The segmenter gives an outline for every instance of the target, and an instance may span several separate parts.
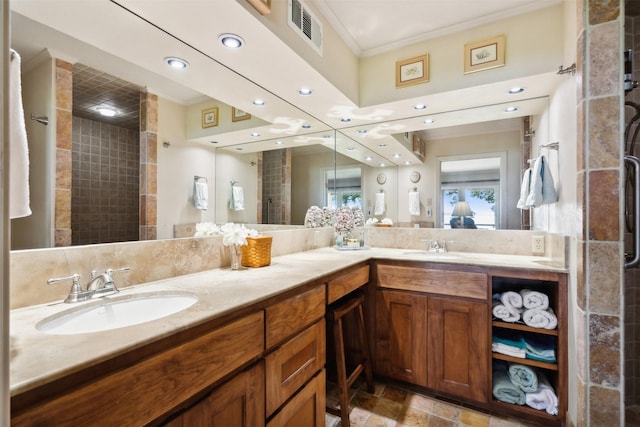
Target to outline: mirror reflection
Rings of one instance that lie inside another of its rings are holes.
[[[543,141],[548,100],[545,95],[525,100],[517,118],[495,121],[495,110],[504,106],[500,102],[388,122],[376,122],[334,130],[306,114],[318,132],[287,136],[300,122],[264,116],[244,105],[237,108],[210,95],[215,82],[192,75],[192,85],[174,71],[151,71],[131,63],[136,56],[127,52],[120,57],[91,45],[92,40],[81,41],[46,28],[16,11],[12,15],[13,45],[24,54],[23,85],[25,92],[25,112],[55,118],[56,108],[52,103],[51,77],[59,71],[56,57],[72,62],[73,135],[72,168],[65,170],[55,149],[54,128],[27,120],[32,155],[31,190],[34,215],[26,220],[12,221],[12,248],[51,247],[58,240],[57,218],[49,213],[57,210],[56,169],[72,182],[70,211],[72,244],[83,244],[136,239],[149,212],[141,208],[146,188],[156,186],[150,195],[157,197],[157,222],[146,238],[174,238],[181,226],[203,221],[301,226],[309,206],[360,205],[367,218],[391,218],[396,226],[450,227],[455,202],[468,201],[477,228],[520,228],[520,216],[514,205],[524,156],[521,145],[528,127],[523,122],[525,116],[542,128],[537,131]],[[167,40],[160,29],[146,28],[150,46],[165,44],[190,56],[192,63],[199,62],[216,69],[224,65],[175,39]],[[125,95],[131,106],[115,119],[95,115],[99,103]],[[157,132],[148,133],[139,126],[140,118],[152,112],[144,95],[162,87],[157,100]],[[499,159],[499,166],[491,171],[470,168],[462,175],[454,176],[448,166],[473,159],[489,159]],[[194,176],[207,177],[209,202],[207,210],[195,208],[193,197]],[[280,122],[280,135],[267,134],[254,144],[249,131],[261,129]],[[98,86],[111,86],[99,102],[87,95]],[[242,189],[242,209],[230,204],[235,190]],[[305,117],[304,106],[278,100]],[[241,76],[244,83],[237,88],[256,89],[253,82]],[[149,150],[156,150],[157,163],[148,161]],[[205,120],[203,111],[215,111],[216,116]],[[111,233],[121,226],[126,233],[115,237]],[[92,115],[79,114],[81,102]],[[72,61],[70,52],[77,53],[84,61]],[[125,227],[124,217],[134,220]],[[144,25],[141,19],[132,25]],[[490,205],[481,208],[476,202]],[[488,209],[492,216],[481,213]]]

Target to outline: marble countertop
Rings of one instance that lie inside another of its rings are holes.
[[[369,259],[391,259],[439,262],[463,265],[472,265],[530,269],[566,273],[565,267],[543,257],[451,252],[442,254],[432,254],[417,250],[376,248],[365,250],[340,250],[325,247],[315,250],[274,257],[270,266],[232,271],[227,267],[124,288],[116,297],[151,292],[177,291],[197,294],[198,302],[179,313],[156,320],[128,327],[88,334],[66,335],[55,335],[37,331],[36,324],[44,318],[89,304],[99,304],[99,300],[73,304],[58,302],[12,310],[10,314],[10,360],[11,396],[16,395],[114,357],[196,325],[261,301]]]

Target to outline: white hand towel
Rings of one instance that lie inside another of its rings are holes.
[[[528,196],[530,192],[530,184],[532,172],[531,168],[527,168],[524,173],[520,191],[520,197],[517,203],[517,208],[525,210],[530,208],[526,205],[526,201]]]
[[[546,310],[540,309],[528,309],[523,312],[522,317],[526,325],[531,327],[547,329],[551,330],[556,328],[557,324],[557,318],[552,309],[550,308]]]
[[[410,215],[419,216],[420,214],[420,196],[419,192],[415,191],[411,191],[410,193],[409,191],[409,211]]]
[[[193,199],[194,207],[201,210],[208,210],[208,184],[204,182],[194,182]]]
[[[375,194],[374,213],[374,215],[383,215],[385,210],[385,197],[384,192],[379,192]]]
[[[513,310],[515,312],[520,312],[523,306],[522,296],[518,293],[514,291],[506,291],[501,294],[501,300],[504,305],[509,309]]]
[[[508,308],[498,300],[494,300],[492,310],[493,316],[503,321],[512,323],[520,320],[520,311],[512,308]]]
[[[22,102],[20,57],[17,52],[11,49],[10,72],[9,104],[10,150],[10,165],[9,214],[10,218],[19,218],[31,215],[29,188],[29,157],[24,111]]]
[[[244,210],[244,201],[243,188],[239,186],[232,186],[232,192],[231,209],[234,210],[238,211],[240,210]]]
[[[526,205],[529,207],[538,207],[543,205],[558,202],[558,196],[556,192],[552,175],[547,161],[544,156],[540,156],[535,161],[530,184],[530,192],[526,200]]]

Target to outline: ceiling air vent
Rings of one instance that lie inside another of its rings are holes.
[[[318,54],[322,55],[322,24],[313,14],[304,3],[299,0],[288,0],[288,23],[300,37],[304,39]]]

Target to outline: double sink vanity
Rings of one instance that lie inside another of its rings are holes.
[[[458,252],[439,253],[395,248],[343,251],[325,247],[272,257],[271,266],[234,271],[218,268],[125,287],[116,295],[75,305],[58,302],[15,309],[11,312],[11,361],[12,425],[244,425],[249,426],[324,425],[326,368],[333,356],[326,340],[325,314],[327,306],[359,288],[366,295],[365,310],[375,376],[417,387],[426,393],[453,399],[481,410],[518,417],[548,425],[563,425],[567,402],[567,275],[564,265],[546,257]],[[554,337],[558,361],[549,363],[514,360],[544,370],[559,399],[557,417],[532,408],[497,401],[492,395],[492,360],[510,360],[491,352],[492,332],[503,328]],[[492,320],[492,293],[518,289],[544,289],[558,318],[558,328],[548,331]],[[104,310],[124,322],[113,329],[94,331],[90,317]],[[55,322],[65,314],[77,323],[65,329]],[[78,309],[90,306],[89,320],[79,320]],[[160,317],[155,309],[165,307],[169,310]],[[149,320],[145,313],[151,313],[157,318]]]

